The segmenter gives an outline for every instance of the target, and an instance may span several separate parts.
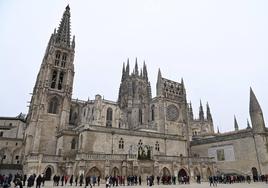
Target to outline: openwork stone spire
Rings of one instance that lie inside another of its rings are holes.
[[[61,20],[60,24],[56,33],[56,43],[57,43],[61,45],[66,47],[70,47],[70,9],[69,4],[65,9],[64,13]]]

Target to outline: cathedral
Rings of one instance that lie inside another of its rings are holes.
[[[150,82],[148,78],[147,67],[145,62],[139,70],[137,59],[133,64],[135,68],[131,69],[129,59],[123,66],[117,102],[104,99],[101,95],[96,95],[94,100],[81,100],[72,98],[73,82],[75,69],[74,65],[75,51],[75,36],[71,37],[70,28],[70,9],[68,5],[64,12],[58,28],[52,33],[47,46],[34,87],[27,117],[21,115],[13,118],[7,117],[0,117],[0,153],[2,169],[2,173],[15,169],[27,174],[39,174],[43,173],[48,180],[55,174],[78,175],[82,174],[99,176],[103,178],[110,175],[116,176],[141,175],[144,181],[147,176],[189,176],[192,180],[199,174],[205,181],[210,176],[218,173],[257,174],[263,174],[268,173],[268,135],[260,106],[254,93],[250,89],[250,111],[252,128],[248,122],[248,128],[240,130],[235,119],[235,130],[227,133],[215,133],[211,112],[208,104],[206,104],[206,114],[200,101],[199,116],[196,120],[193,114],[192,105],[187,100],[186,90],[183,80],[176,82],[163,77],[159,68],[156,87],[156,96],[152,96]]]

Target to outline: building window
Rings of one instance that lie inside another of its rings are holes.
[[[62,71],[59,76],[58,86],[58,90],[61,90],[63,85],[64,74]]]
[[[76,142],[75,138],[73,138],[71,144],[71,149],[76,149]]]
[[[19,158],[18,154],[16,157],[15,155],[15,159],[18,160]]]
[[[62,52],[58,51],[56,52],[55,61],[55,66],[59,66],[60,59],[61,53]]]
[[[9,123],[9,126],[12,126],[12,123]]]
[[[15,163],[20,164],[19,160]]]
[[[113,110],[110,108],[107,109],[106,120],[106,126],[108,127],[112,127],[112,120],[113,116],[112,118],[113,114]]]
[[[0,133],[0,137],[3,137],[3,132],[1,131]]]
[[[57,72],[58,71],[54,70],[52,75],[51,82],[51,88],[53,88],[53,90],[56,86],[57,76]]]
[[[18,144],[16,141],[15,145],[17,146]]]
[[[61,66],[61,67],[65,67],[67,59],[67,53],[63,53],[62,57]]]
[[[6,155],[4,155],[3,158],[3,160],[6,159]]]
[[[155,107],[156,106],[152,105],[151,110],[151,120],[154,121],[155,119]]]
[[[217,161],[224,161],[225,160],[224,149],[218,149],[217,152]]]
[[[124,149],[124,142],[123,138],[120,138],[119,143],[119,149]]]
[[[160,151],[160,149],[158,141],[156,141],[155,148],[156,151]]]
[[[139,123],[142,124],[142,109],[139,109]]]
[[[59,103],[57,98],[55,97],[54,97],[50,100],[49,104],[48,113],[57,114],[57,111]]]

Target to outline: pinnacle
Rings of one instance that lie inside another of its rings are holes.
[[[257,99],[251,87],[250,88],[250,107],[249,111],[252,112],[262,112],[261,108]]]

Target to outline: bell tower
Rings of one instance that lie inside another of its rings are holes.
[[[45,53],[36,81],[33,91],[28,113],[26,135],[25,156],[36,153],[46,155],[55,155],[56,153],[57,137],[56,136],[59,131],[65,129],[68,124],[71,100],[74,74],[74,63],[73,65],[75,50],[75,36],[71,41],[70,36],[70,8],[69,5],[65,8],[61,21],[57,30],[55,29],[49,40]]]

